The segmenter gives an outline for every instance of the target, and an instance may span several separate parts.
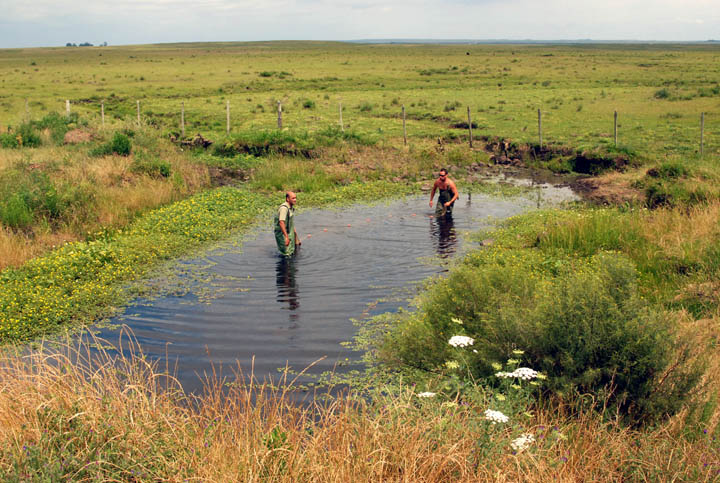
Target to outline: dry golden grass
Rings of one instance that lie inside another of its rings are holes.
[[[541,408],[523,425],[538,441],[526,451],[514,455],[508,445],[513,436],[506,430],[485,425],[481,419],[484,408],[419,400],[409,391],[371,403],[345,396],[323,403],[295,406],[286,391],[265,385],[223,385],[220,375],[208,380],[204,396],[186,396],[165,369],[148,362],[130,341],[124,357],[114,358],[107,351],[91,352],[86,344],[56,351],[6,352],[0,362],[0,472],[17,480],[64,479],[75,481],[313,481],[324,482],[373,481],[415,482],[492,481],[715,481],[718,469],[717,449],[709,438],[686,439],[674,421],[644,432],[624,428],[610,415],[574,414],[566,406]],[[481,441],[489,442],[484,450],[477,444]]]
[[[43,147],[30,150],[0,150],[0,172],[11,169],[46,173],[56,186],[84,187],[85,192],[93,194],[90,202],[63,214],[64,222],[50,226],[41,223],[23,231],[16,231],[0,226],[0,270],[9,267],[16,267],[66,241],[78,240],[103,227],[122,227],[131,221],[140,213],[186,197],[210,186],[211,182],[207,167],[190,159],[169,143],[160,141],[156,149],[158,157],[170,163],[172,175],[168,178],[155,178],[131,170],[134,156],[116,156],[92,157],[83,149],[60,147]]]

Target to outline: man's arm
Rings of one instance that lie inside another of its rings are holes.
[[[284,236],[285,241],[285,245],[288,246],[290,241],[289,238],[286,227],[285,222],[286,221],[280,220],[279,221],[279,225],[282,232]]]
[[[435,181],[432,188],[430,196],[429,206],[432,207],[433,205],[433,200],[437,185],[437,181]]]
[[[295,239],[295,243],[297,246],[301,245],[301,242],[297,233],[295,229],[294,228]]]
[[[457,200],[458,196],[458,191],[456,186],[454,182],[450,181],[448,184],[453,193],[453,196],[450,201],[445,204],[445,206],[450,206],[453,202]]]

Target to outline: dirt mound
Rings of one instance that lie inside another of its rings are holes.
[[[605,177],[582,178],[578,179],[571,184],[572,189],[586,200],[599,204],[606,205],[611,205],[636,204],[644,201],[645,197],[644,193],[640,190],[634,188],[627,181],[611,176],[603,176]]]
[[[80,129],[74,129],[66,133],[63,140],[64,144],[78,144],[87,143],[91,141],[94,136],[92,132],[86,130]]]

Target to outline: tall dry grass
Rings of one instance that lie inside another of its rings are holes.
[[[53,146],[19,150],[0,150],[0,180],[3,172],[10,169],[39,171],[48,175],[55,186],[81,186],[90,198],[88,202],[63,214],[63,222],[50,224],[41,221],[24,230],[12,230],[7,227],[0,226],[0,269],[19,266],[29,259],[42,254],[65,242],[81,239],[103,227],[115,228],[124,226],[145,211],[179,200],[210,186],[211,182],[207,167],[197,163],[178,151],[170,143],[157,142],[156,155],[170,164],[172,175],[168,178],[156,178],[132,171],[133,155],[128,157],[116,156],[90,157],[84,149]]]
[[[515,455],[509,446],[510,431],[482,422],[483,407],[418,399],[409,389],[391,397],[378,394],[373,402],[346,394],[325,402],[296,405],[288,391],[265,384],[225,384],[219,373],[207,379],[203,395],[186,395],[164,365],[147,361],[131,338],[124,341],[124,354],[118,357],[108,349],[89,349],[96,341],[65,345],[58,350],[7,350],[0,361],[0,470],[9,480],[136,481],[343,481],[447,482],[454,481],[716,481],[720,468],[716,444],[697,427],[699,437],[687,438],[671,423],[643,431],[623,428],[611,414],[576,413],[570,407],[543,406],[523,422],[526,431],[535,435],[536,444]]]

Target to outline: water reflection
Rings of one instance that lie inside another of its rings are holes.
[[[431,233],[434,239],[435,249],[440,258],[449,258],[455,253],[458,241],[452,214],[449,212],[444,214],[440,213],[431,218]]]
[[[277,294],[276,301],[282,304],[287,304],[287,307],[282,307],[289,311],[289,329],[297,328],[297,323],[299,316],[297,311],[300,307],[299,292],[297,285],[296,278],[297,269],[296,262],[298,255],[291,257],[280,257],[277,262],[276,267],[276,280]]]

